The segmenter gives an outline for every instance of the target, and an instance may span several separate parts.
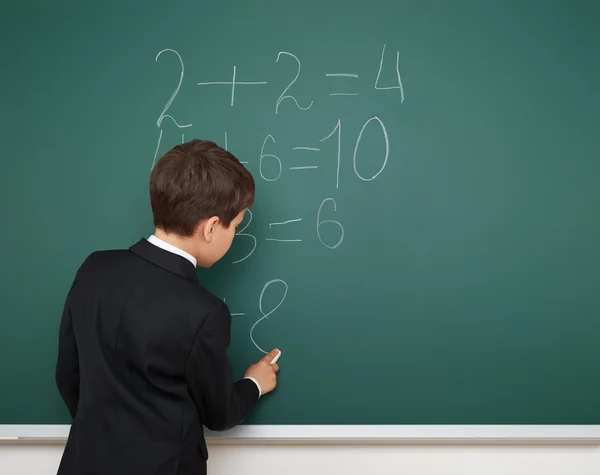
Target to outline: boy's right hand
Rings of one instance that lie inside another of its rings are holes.
[[[277,382],[276,374],[279,370],[279,365],[276,363],[271,365],[271,361],[279,354],[279,349],[274,349],[255,364],[249,367],[244,376],[247,377],[251,377],[257,380],[261,388],[261,394],[264,395],[274,390],[276,386]]]

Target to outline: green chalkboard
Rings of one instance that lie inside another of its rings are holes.
[[[153,232],[147,182],[154,159],[176,144],[193,138],[212,139],[237,155],[257,179],[257,199],[228,256],[211,270],[199,271],[202,283],[225,300],[234,314],[230,354],[238,375],[272,346],[283,349],[278,390],[260,404],[246,424],[600,424],[600,344],[600,7],[594,2],[552,1],[354,1],[250,2],[246,1],[76,2],[13,2],[3,8],[1,34],[2,153],[0,177],[2,229],[0,240],[0,424],[66,424],[70,421],[53,382],[57,333],[63,302],[78,265],[94,249],[124,248]]]

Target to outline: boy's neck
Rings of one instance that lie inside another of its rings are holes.
[[[178,248],[186,252],[198,260],[197,250],[191,238],[180,236],[176,234],[171,233],[167,233],[160,228],[156,228],[154,232],[154,236],[169,244]]]

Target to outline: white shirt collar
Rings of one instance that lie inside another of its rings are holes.
[[[158,247],[175,254],[179,255],[190,261],[196,268],[197,264],[197,260],[190,254],[185,251],[162,240],[154,235],[151,235],[147,240],[151,243]]]

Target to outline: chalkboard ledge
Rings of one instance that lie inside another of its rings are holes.
[[[207,432],[206,436],[209,443],[264,442],[294,442],[299,443],[324,442],[357,443],[416,442],[448,443],[461,442],[562,442],[593,443],[600,442],[600,425],[243,425],[224,432]],[[70,425],[25,425],[0,425],[0,442],[21,441],[43,442],[48,441],[64,442],[67,438]]]

